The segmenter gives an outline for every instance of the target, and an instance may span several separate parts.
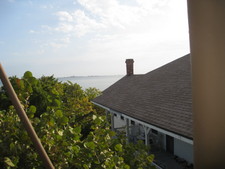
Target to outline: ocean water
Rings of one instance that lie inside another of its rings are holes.
[[[109,87],[110,86],[123,77],[123,75],[115,75],[111,76],[76,76],[66,77],[58,78],[58,80],[64,82],[71,81],[72,83],[76,83],[80,85],[82,88],[83,89],[89,88],[90,87],[94,87],[102,91]],[[2,86],[2,83],[0,79],[0,86]]]
[[[68,77],[58,78],[58,80],[63,82],[70,81],[73,83],[77,83],[78,84],[84,89],[91,87],[94,87],[102,91],[104,90],[113,84],[117,81],[121,79],[124,76],[122,75],[115,75],[111,76],[76,76]]]

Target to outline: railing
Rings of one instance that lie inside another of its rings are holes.
[[[153,162],[152,165],[156,167],[158,169],[166,169],[166,166],[163,167],[163,168],[158,165],[157,164]]]

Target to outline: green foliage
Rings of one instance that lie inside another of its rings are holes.
[[[101,91],[95,88],[89,87],[91,88],[87,88],[85,91],[85,95],[91,100],[93,100],[93,99],[101,94]]]
[[[10,80],[29,118],[44,146],[50,158],[57,169],[63,168],[88,168],[111,169],[118,168],[125,169],[150,168],[153,156],[147,154],[147,149],[143,144],[139,143],[135,145],[127,143],[123,136],[117,136],[110,128],[102,109],[96,107],[89,101],[100,94],[100,91],[94,88],[89,88],[84,91],[78,84],[74,84],[70,82],[64,83],[60,82],[52,76],[48,77],[42,77],[38,79],[34,77],[28,70],[21,79],[16,77],[11,77]],[[11,104],[3,87],[0,87],[0,94],[0,164],[1,168],[19,168],[21,169],[30,168],[37,169],[44,167],[31,141],[23,127],[19,118],[14,108]]]

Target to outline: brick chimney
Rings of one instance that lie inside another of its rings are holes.
[[[126,59],[126,63],[125,61],[126,64],[127,76],[133,75],[133,66],[134,60],[132,59]]]

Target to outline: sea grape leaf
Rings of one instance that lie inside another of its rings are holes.
[[[59,118],[63,117],[63,114],[61,110],[57,110],[55,113],[56,117],[60,117]]]
[[[61,119],[61,123],[62,125],[66,125],[69,121],[70,120],[66,117],[64,115]]]
[[[5,156],[4,161],[7,165],[11,167],[15,167],[15,166],[11,160],[10,158],[6,157]]]
[[[30,71],[26,71],[24,74],[24,78],[28,78],[33,77],[32,73]]]
[[[81,126],[78,126],[73,129],[75,133],[80,133],[81,131]]]
[[[29,112],[34,114],[36,111],[36,107],[32,105],[29,107]]]
[[[121,152],[122,152],[122,144],[116,144],[114,148],[115,148],[116,151]]]
[[[94,142],[90,141],[92,142],[85,142],[84,145],[86,148],[95,149],[96,146]]]

